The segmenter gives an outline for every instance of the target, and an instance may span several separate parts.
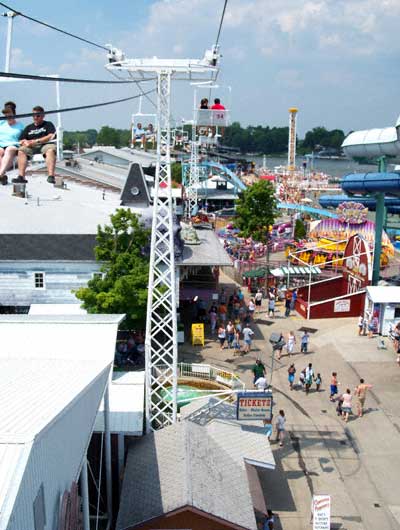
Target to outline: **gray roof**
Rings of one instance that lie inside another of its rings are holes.
[[[200,241],[200,245],[185,245],[184,247],[182,259],[175,262],[179,266],[208,266],[212,265],[217,266],[232,266],[232,262],[229,256],[214,231],[205,229],[203,230],[198,229],[196,232]]]
[[[95,260],[94,249],[96,245],[96,236],[93,234],[0,234],[0,260],[5,261],[13,260],[35,261],[43,260],[74,261],[91,261]]]
[[[214,420],[204,426],[188,419],[150,434],[135,442],[129,448],[117,525],[117,530],[132,528],[142,523],[184,507],[197,509],[248,530],[256,530],[256,523],[246,470],[246,461],[263,464],[267,462],[268,467],[274,468],[274,460],[266,438],[261,427],[242,426],[236,421]]]

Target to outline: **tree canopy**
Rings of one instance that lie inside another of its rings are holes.
[[[324,127],[320,126],[314,128],[306,133],[305,137],[302,143],[302,146],[310,149],[314,149],[318,146],[340,150],[345,136],[344,132],[342,130],[336,129],[329,131]]]
[[[274,189],[272,185],[269,181],[261,180],[249,187],[240,194],[237,203],[236,210],[237,216],[236,223],[244,236],[253,238],[258,241],[266,242],[268,238],[269,226],[274,224],[277,214],[277,202],[274,193]]]
[[[149,265],[149,260],[144,250],[148,246],[150,231],[144,228],[137,215],[128,210],[119,209],[110,217],[111,223],[103,227],[98,226],[97,239],[97,245],[95,249],[96,260],[100,262],[102,275],[97,275],[88,282],[88,286],[80,289],[76,293],[77,298],[83,301],[83,308],[90,313],[126,313],[126,319],[123,325],[130,329],[145,326],[147,302],[147,292]]]

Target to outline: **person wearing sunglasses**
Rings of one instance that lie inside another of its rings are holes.
[[[24,128],[23,124],[16,121],[14,117],[16,113],[16,106],[14,102],[10,101],[5,103],[2,112],[5,118],[0,120],[0,184],[5,185],[8,183],[8,178],[5,172],[12,167],[12,163],[17,153],[21,135]]]
[[[53,123],[44,119],[45,112],[42,106],[35,106],[33,109],[33,123],[27,126],[22,133],[20,141],[20,147],[18,151],[18,162],[19,176],[11,181],[14,183],[27,183],[25,176],[28,160],[35,154],[42,154],[45,158],[48,174],[47,182],[55,184],[55,176],[54,178],[57,147],[53,141],[56,135],[56,130]]]

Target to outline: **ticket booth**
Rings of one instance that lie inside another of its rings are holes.
[[[365,311],[364,315],[367,320],[372,322],[374,329],[374,333],[385,336],[389,335],[389,329],[397,324],[400,320],[400,286],[368,286],[366,292],[365,307]]]

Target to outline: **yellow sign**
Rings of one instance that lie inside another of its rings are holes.
[[[202,323],[201,323],[192,324],[191,332],[192,334],[192,345],[203,345],[204,347],[204,324]]]

